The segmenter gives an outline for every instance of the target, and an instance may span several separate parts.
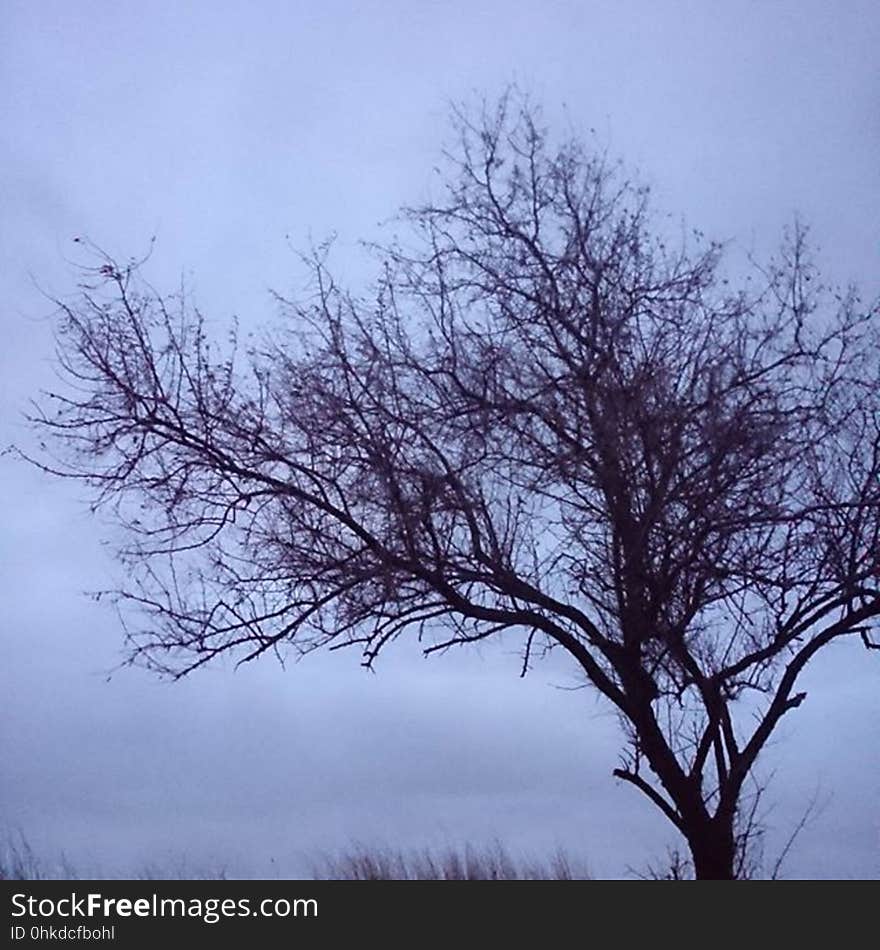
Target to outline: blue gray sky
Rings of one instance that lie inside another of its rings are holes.
[[[37,389],[52,382],[51,308],[43,293],[66,294],[74,286],[75,236],[86,236],[119,256],[137,255],[158,237],[148,274],[155,285],[171,290],[185,273],[203,311],[222,323],[236,313],[248,327],[272,320],[269,288],[296,293],[302,279],[292,250],[337,231],[336,269],[353,282],[367,273],[356,240],[380,236],[379,222],[427,194],[444,139],[449,101],[496,95],[512,80],[529,90],[558,128],[589,129],[655,187],[657,205],[743,250],[766,251],[797,212],[811,225],[829,274],[877,290],[880,250],[880,11],[871,0],[640,0],[460,2],[76,2],[0,2],[0,321],[0,444],[30,442],[20,416]],[[361,671],[355,654],[314,655],[282,671],[269,661],[234,672],[219,666],[172,685],[131,669],[105,679],[121,655],[122,637],[114,614],[81,592],[111,584],[118,571],[106,545],[113,527],[91,515],[78,487],[49,480],[7,458],[0,459],[4,512],[1,535],[0,824],[25,831],[36,850],[52,859],[63,851],[84,873],[135,873],[147,865],[186,871],[225,866],[230,874],[272,877],[306,873],[310,857],[358,842],[408,847],[502,840],[515,852],[543,856],[561,845],[600,876],[618,877],[661,858],[674,836],[635,791],[612,780],[619,738],[614,717],[585,690],[571,690],[575,675],[560,659],[519,680],[514,645],[427,660],[406,646],[386,655],[376,676]],[[880,875],[880,665],[864,652],[842,648],[818,661],[808,677],[809,700],[786,724],[764,757],[764,774],[776,773],[768,791],[769,855],[780,846],[817,789],[826,806],[804,831],[786,869],[792,877]]]

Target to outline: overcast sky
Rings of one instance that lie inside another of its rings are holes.
[[[272,319],[268,288],[295,292],[300,279],[292,249],[338,232],[337,267],[352,281],[365,273],[356,239],[377,236],[377,223],[426,194],[447,130],[448,101],[496,94],[512,80],[529,90],[554,122],[589,129],[655,186],[659,206],[746,250],[770,248],[796,212],[812,225],[830,274],[877,290],[880,256],[880,13],[876,0],[484,2],[65,2],[0,0],[0,321],[0,445],[30,441],[20,417],[37,388],[51,381],[51,310],[42,291],[64,294],[74,287],[75,236],[83,234],[119,256],[137,255],[158,237],[148,276],[167,290],[186,272],[202,309],[222,323],[236,313],[249,327]],[[374,676],[360,670],[356,654],[315,655],[283,671],[268,661],[234,672],[219,667],[170,685],[135,670],[104,676],[120,660],[122,640],[115,615],[80,592],[111,584],[118,570],[102,543],[113,531],[91,515],[77,486],[55,483],[6,458],[0,459],[4,504],[0,552],[0,824],[24,830],[38,852],[52,858],[64,851],[82,873],[136,873],[148,864],[167,870],[226,867],[230,875],[283,876],[305,873],[310,857],[356,841],[405,847],[503,840],[513,851],[542,856],[561,846],[600,876],[620,876],[661,858],[674,836],[635,791],[612,780],[619,738],[614,717],[587,690],[570,690],[575,675],[560,659],[519,680],[513,647],[425,660],[406,646],[385,656]],[[769,852],[783,841],[817,789],[826,806],[803,834],[787,868],[791,876],[878,876],[880,867],[880,663],[866,652],[842,648],[816,662],[807,678],[808,702],[787,720],[763,758],[763,775],[772,772]]]

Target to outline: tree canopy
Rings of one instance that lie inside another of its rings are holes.
[[[379,249],[376,285],[359,294],[337,285],[323,248],[309,258],[313,290],[296,301],[279,297],[279,324],[260,338],[219,344],[186,293],[162,295],[145,282],[140,262],[120,263],[96,249],[77,296],[60,301],[59,362],[65,385],[46,396],[34,421],[56,438],[57,459],[38,462],[55,473],[83,479],[126,529],[131,585],[118,595],[128,605],[130,657],[160,672],[180,676],[225,653],[243,662],[270,653],[353,646],[368,666],[397,637],[418,636],[428,653],[508,634],[522,639],[523,673],[546,650],[562,650],[618,713],[626,739],[616,776],[643,791],[687,840],[698,877],[734,877],[745,872],[743,787],[781,717],[804,702],[798,676],[820,649],[841,638],[860,638],[869,649],[880,612],[880,375],[877,305],[825,285],[812,258],[806,228],[794,226],[774,259],[745,274],[726,264],[725,247],[694,232],[675,238],[651,211],[648,191],[604,155],[576,139],[555,144],[536,110],[510,96],[496,108],[455,114],[456,145],[447,153],[441,194],[402,213],[405,236]]]

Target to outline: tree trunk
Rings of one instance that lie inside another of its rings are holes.
[[[736,851],[732,823],[718,824],[717,819],[693,829],[687,836],[694,865],[695,879],[700,880],[732,880],[736,879],[735,870]]]

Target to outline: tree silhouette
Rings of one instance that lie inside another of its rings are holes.
[[[278,299],[283,320],[259,345],[218,347],[185,294],[162,296],[144,283],[137,262],[121,265],[100,252],[74,299],[60,301],[59,360],[66,386],[46,396],[34,421],[60,442],[59,461],[38,461],[48,471],[85,480],[126,529],[132,584],[118,596],[140,609],[127,614],[130,660],[178,677],[225,653],[245,662],[269,653],[355,646],[368,666],[398,636],[418,636],[428,654],[507,633],[521,638],[524,673],[540,652],[559,649],[618,712],[626,740],[615,776],[640,789],[686,839],[697,878],[741,876],[750,827],[742,822],[746,782],[777,723],[805,700],[798,677],[819,650],[840,638],[860,638],[869,649],[880,608],[880,385],[876,307],[824,286],[810,258],[805,228],[795,227],[775,260],[738,281],[720,246],[696,234],[670,241],[650,211],[647,191],[578,140],[552,146],[535,110],[510,96],[495,109],[454,113],[457,136],[437,199],[403,211],[407,237],[384,249],[374,295],[358,296],[336,285],[321,249],[310,258],[314,292],[305,300]]]

